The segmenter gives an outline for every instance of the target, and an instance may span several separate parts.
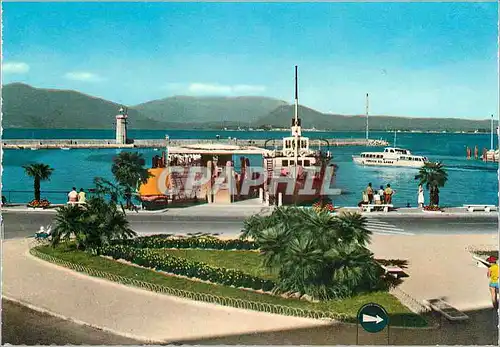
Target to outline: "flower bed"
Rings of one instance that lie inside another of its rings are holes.
[[[270,291],[275,287],[275,283],[272,281],[249,275],[241,271],[210,266],[204,263],[189,260],[172,256],[165,253],[162,254],[155,250],[149,249],[139,249],[121,245],[103,247],[97,250],[101,255],[111,256],[114,259],[122,259],[143,267],[155,268],[156,270],[211,282],[213,283],[256,290]]]
[[[429,206],[424,206],[423,211],[426,212],[442,212],[441,208],[438,206],[433,206],[427,205]]]
[[[33,200],[27,204],[27,207],[38,208],[46,208],[50,206],[50,202],[46,199],[36,200],[35,199]]]
[[[135,248],[153,248],[157,249],[164,248],[175,248],[179,249],[194,248],[206,249],[225,250],[255,250],[259,248],[255,243],[251,241],[235,239],[227,240],[222,240],[212,236],[175,237],[171,235],[154,235],[150,236],[140,237],[130,240],[122,241],[118,241],[114,244],[121,244]]]
[[[335,210],[333,204],[329,203],[324,204],[321,202],[315,202],[317,203],[313,204],[313,209],[319,212],[319,211],[324,210],[330,212],[334,212]]]

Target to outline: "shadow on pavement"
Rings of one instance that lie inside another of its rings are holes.
[[[143,342],[115,335],[95,328],[81,325],[45,314],[8,300],[2,298],[2,329],[1,334],[2,344],[23,345],[64,345],[68,344],[75,345],[141,345]]]
[[[176,344],[193,344],[212,345],[221,344],[234,345],[238,344],[245,345],[334,345],[338,344],[347,345],[361,344],[366,345],[433,345],[437,344],[456,345],[498,345],[498,312],[491,308],[474,311],[464,312],[471,318],[465,322],[450,322],[443,318],[440,328],[423,329],[407,328],[396,328],[384,329],[381,333],[372,334],[365,332],[360,326],[358,332],[358,339],[356,339],[356,325],[333,324],[328,326],[305,328],[237,335],[225,336],[203,339],[172,342]]]

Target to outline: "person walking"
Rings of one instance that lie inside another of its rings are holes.
[[[421,208],[425,207],[424,206],[424,191],[422,185],[420,184],[418,188],[418,206]]]
[[[366,192],[369,204],[372,204],[374,199],[374,194],[372,186],[372,183],[368,183],[368,185],[366,189]]]
[[[390,185],[391,184],[387,184],[387,186],[384,192],[385,194],[385,203],[388,204],[392,204],[392,199],[393,191]]]
[[[487,261],[491,264],[488,270],[487,275],[490,281],[489,282],[489,286],[491,297],[492,303],[495,310],[499,309],[498,308],[499,283],[498,280],[499,274],[498,259],[492,256],[487,259]]]

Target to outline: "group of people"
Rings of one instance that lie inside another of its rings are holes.
[[[395,192],[391,187],[390,184],[387,184],[385,190],[382,184],[378,190],[372,187],[372,183],[368,183],[368,185],[364,191],[363,189],[362,196],[362,200],[358,204],[359,207],[364,204],[392,204],[392,197]]]
[[[79,192],[77,192],[76,187],[72,187],[72,189],[68,194],[68,202],[71,203],[85,203],[86,201],[86,195],[83,188],[82,189],[81,187]]]

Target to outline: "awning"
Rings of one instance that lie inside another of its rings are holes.
[[[164,195],[164,193],[159,190],[160,185],[158,183],[158,180],[163,170],[169,170],[165,168],[152,168],[147,171],[152,175],[145,184],[141,184],[139,188],[139,193],[141,196],[158,195]],[[165,185],[161,185],[162,186],[169,187],[170,182],[168,174],[165,179]]]

